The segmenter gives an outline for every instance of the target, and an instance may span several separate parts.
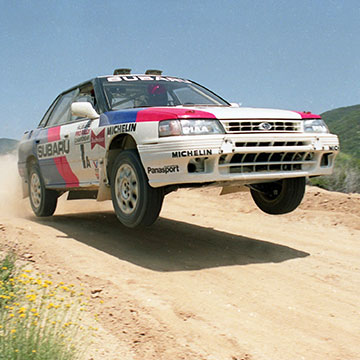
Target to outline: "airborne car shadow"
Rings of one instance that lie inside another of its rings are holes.
[[[142,267],[161,272],[196,270],[224,266],[253,264],[258,263],[277,263],[296,258],[306,257],[311,254],[285,246],[232,234],[182,222],[161,218],[151,227],[140,230],[129,229],[120,224],[113,212],[96,212],[61,215],[57,215],[47,218],[32,218],[32,220],[59,230],[69,237],[123,260],[127,261]]]

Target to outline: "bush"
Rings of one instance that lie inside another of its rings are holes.
[[[86,311],[86,304],[83,298],[83,293],[76,293],[73,285],[66,285],[61,282],[57,284],[53,283],[50,276],[45,279],[44,275],[34,274],[28,269],[21,271],[15,265],[13,256],[6,256],[0,263],[0,360],[56,360],[69,360],[80,359],[87,342],[83,341],[88,334],[81,323],[83,311]]]
[[[343,153],[340,153],[336,159],[335,164],[334,171],[332,175],[313,178],[310,181],[311,184],[331,191],[337,191],[347,193],[360,193],[360,160]]]

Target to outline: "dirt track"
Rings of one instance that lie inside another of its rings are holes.
[[[309,359],[343,360],[360,358],[360,250],[360,196],[332,193],[309,187],[303,205],[292,214],[274,217],[261,213],[253,204],[247,192],[218,197],[218,189],[184,190],[171,194],[166,198],[160,220],[145,231],[128,230],[119,224],[109,203],[100,204],[93,201],[61,201],[54,217],[43,219],[35,218],[30,212],[27,200],[20,200],[15,175],[9,183],[0,185],[9,189],[0,193],[0,242],[15,249],[20,255],[31,254],[34,266],[69,282],[84,283],[88,292],[98,290],[99,297],[92,298],[92,311],[99,314],[99,340],[95,360],[147,359],[286,360]],[[14,174],[14,164],[7,158],[0,170]]]

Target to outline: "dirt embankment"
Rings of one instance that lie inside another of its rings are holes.
[[[84,200],[66,202],[62,198],[54,217],[39,219],[32,216],[27,199],[21,200],[14,158],[1,158],[0,211],[0,238],[2,246],[14,248],[26,261],[31,261],[34,267],[70,283],[84,283],[91,300],[93,314],[99,313],[99,332],[93,358],[97,360],[149,359],[240,360],[300,360],[304,359],[355,360],[360,358],[360,258],[359,254],[360,226],[360,195],[331,193],[315,188],[308,188],[303,204],[292,214],[281,216],[266,215],[257,210],[247,193],[232,194],[219,197],[217,189],[185,190],[170,194],[166,199],[160,219],[149,229],[142,231],[129,230],[120,225],[112,212],[111,203],[99,203]]]

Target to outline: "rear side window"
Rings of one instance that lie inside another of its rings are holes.
[[[70,105],[72,102],[78,91],[79,90],[74,90],[62,95],[56,103],[56,104],[53,110],[50,115],[49,120],[46,126],[51,127],[69,122],[71,118],[70,109]]]
[[[59,97],[55,99],[45,114],[40,123],[38,126],[39,127],[45,127],[52,112],[54,108],[58,101]]]

